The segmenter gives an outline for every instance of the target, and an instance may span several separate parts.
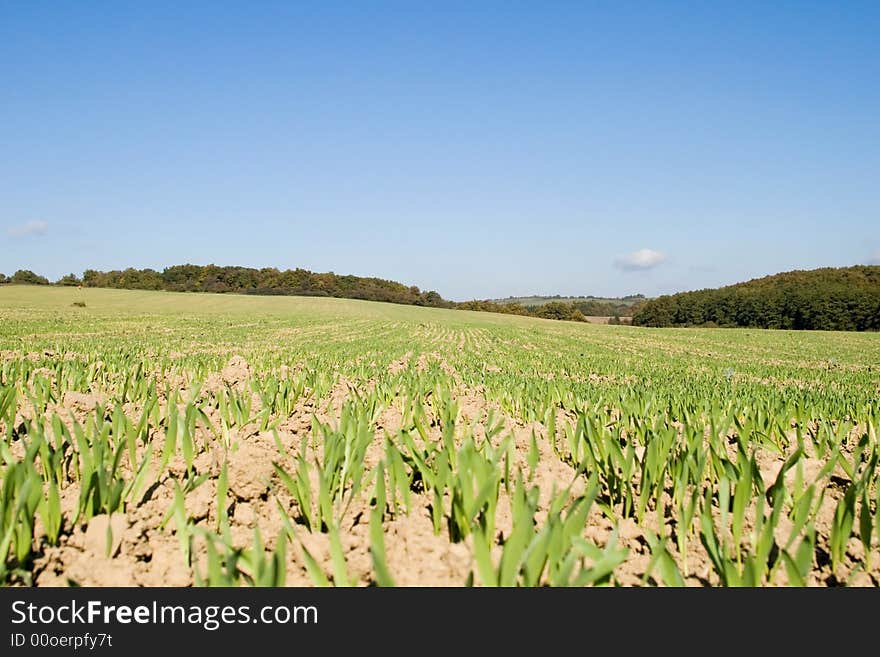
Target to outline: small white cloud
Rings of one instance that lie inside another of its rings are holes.
[[[644,248],[618,258],[615,261],[615,266],[624,271],[635,271],[651,269],[659,265],[666,260],[667,256],[663,253],[649,248]]]
[[[866,264],[871,265],[880,265],[880,248],[871,254],[867,259]]]
[[[48,231],[48,225],[46,221],[40,220],[33,220],[17,226],[13,226],[7,229],[7,233],[9,236],[14,238],[35,235],[46,235]]]

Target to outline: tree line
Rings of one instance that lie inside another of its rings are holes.
[[[534,306],[527,306],[517,303],[500,303],[489,300],[471,300],[473,301],[460,302],[456,304],[457,309],[520,315],[549,319],[586,322],[587,318],[573,303],[551,302]]]
[[[564,297],[560,295],[546,296],[539,295],[527,297],[509,297],[502,299],[495,299],[491,302],[507,306],[522,306],[531,311],[535,310],[541,305],[552,302],[560,303],[572,306],[586,316],[625,317],[631,317],[633,313],[645,299],[644,295],[638,294],[615,298],[606,298],[590,296]]]
[[[160,272],[150,269],[129,269],[108,271],[86,270],[81,277],[70,273],[52,283],[45,277],[28,270],[18,270],[9,278],[0,272],[0,284],[56,285],[169,291],[340,297],[412,305],[501,313],[569,321],[587,321],[588,316],[609,316],[614,324],[631,313],[633,325],[658,327],[689,326],[830,330],[880,330],[880,266],[860,266],[787,272],[716,289],[706,289],[663,296],[648,300],[634,298],[632,304],[624,305],[589,299],[571,302],[553,301],[537,305],[480,300],[455,302],[444,299],[439,293],[380,278],[312,272],[301,268],[284,270],[185,264],[168,267]]]
[[[572,301],[571,304],[585,316],[601,316],[616,317],[620,318],[625,317],[631,317],[644,301],[644,296],[625,297],[617,301],[593,300],[587,300],[583,301],[579,300]]]
[[[80,278],[72,273],[64,276],[53,284],[60,285],[122,289],[273,295],[289,295],[339,297],[424,306],[447,307],[452,306],[435,291],[423,291],[416,287],[378,278],[312,272],[304,269],[282,270],[267,268],[228,267],[212,265],[203,266],[187,264],[171,266],[161,271],[130,268],[124,270],[102,271],[87,269]],[[0,283],[46,285],[51,284],[49,280],[29,270],[20,270],[8,278],[0,273]]]
[[[845,268],[825,268],[807,271],[791,271],[716,289],[706,289],[663,296],[648,301],[637,310],[633,317],[633,325],[658,327],[679,326],[707,326],[818,330],[880,330],[880,266],[854,266]]]

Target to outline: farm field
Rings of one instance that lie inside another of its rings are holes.
[[[218,295],[6,285],[0,296],[0,584],[37,586],[342,585],[454,586],[735,585],[879,586],[880,582],[880,444],[880,336],[875,333],[800,332],[733,329],[643,329],[335,299]]]

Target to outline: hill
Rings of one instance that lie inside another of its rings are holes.
[[[521,306],[528,309],[536,310],[543,306],[553,303],[569,305],[585,316],[628,317],[646,300],[645,296],[640,294],[621,297],[567,296],[556,295],[552,296],[537,295],[518,297],[511,297],[489,300],[493,303],[501,305]]]
[[[407,305],[501,313],[571,321],[595,321],[599,315],[604,322],[619,323],[619,317],[632,315],[631,300],[641,301],[643,297],[627,297],[621,300],[581,297],[571,302],[562,302],[555,298],[547,298],[546,302],[528,306],[516,303],[498,303],[491,301],[470,301],[459,303],[446,300],[436,291],[423,292],[419,287],[379,278],[337,274],[333,272],[317,273],[302,269],[251,268],[247,267],[185,264],[167,267],[163,271],[129,268],[124,270],[100,271],[88,268],[81,278],[71,272],[53,283],[58,286],[156,291],[199,292],[226,294],[329,297],[376,301]],[[47,278],[28,270],[18,270],[9,278],[0,273],[0,284],[53,285]]]
[[[246,267],[184,264],[167,267],[162,271],[130,268],[105,272],[92,269],[86,270],[81,279],[71,272],[57,281],[57,285],[163,291],[229,293],[267,295],[312,296],[346,298],[436,307],[453,307],[452,303],[445,300],[435,291],[422,291],[417,287],[379,278],[336,274],[332,272],[318,273],[303,269],[250,268]],[[28,270],[19,270],[9,280],[0,274],[0,283],[50,284],[47,279]]]
[[[827,330],[880,330],[880,266],[859,266],[845,268],[824,268],[813,270],[795,270],[715,289],[706,289],[663,296],[647,301],[634,315],[632,324],[642,326],[708,326]]]

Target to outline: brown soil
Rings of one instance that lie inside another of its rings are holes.
[[[165,472],[158,473],[163,435],[152,432],[154,482],[126,512],[74,523],[79,488],[71,482],[62,491],[64,529],[59,546],[42,546],[34,564],[34,584],[41,586],[89,585],[96,586],[185,586],[197,583],[192,570],[206,573],[207,547],[203,541],[193,541],[192,568],[186,565],[177,533],[176,519],[170,516],[178,483],[187,471],[181,455],[172,460]],[[210,446],[196,457],[193,469],[208,478],[185,495],[186,513],[194,526],[214,531],[221,511],[217,507],[218,477],[225,463],[228,479],[229,534],[235,547],[248,549],[257,529],[268,551],[285,532],[279,507],[293,511],[296,506],[274,473],[273,461],[293,473],[295,456],[310,433],[313,415],[325,423],[338,423],[344,402],[358,389],[369,389],[375,382],[357,384],[340,377],[324,399],[304,398],[273,434],[251,425],[233,428],[227,448],[200,427],[198,439]],[[388,564],[398,586],[459,586],[476,570],[470,540],[452,544],[444,531],[435,536],[430,514],[431,498],[413,491],[411,513],[385,519],[384,530]],[[537,422],[524,423],[503,413],[499,405],[487,399],[483,390],[458,385],[455,391],[461,425],[470,426],[476,441],[485,440],[489,414],[505,428],[492,442],[511,436],[515,447],[515,466],[528,473],[530,483],[540,487],[538,523],[545,517],[554,493],[569,487],[572,498],[584,492],[585,479],[554,453],[546,427]],[[628,559],[615,570],[616,581],[627,586],[655,582],[656,573],[646,573],[650,562],[647,532],[674,533],[675,523],[668,499],[660,499],[660,509],[650,513],[644,526],[622,516],[622,508],[614,508],[614,522],[594,504],[582,535],[602,548],[616,532],[617,543],[629,549]],[[340,537],[351,582],[363,585],[373,582],[369,529],[372,488],[349,502],[340,521]],[[296,539],[287,553],[286,582],[292,585],[310,585],[303,546],[332,580],[333,567],[329,535],[297,526]],[[397,398],[379,412],[374,423],[375,437],[363,460],[369,472],[384,457],[384,437],[397,435],[404,417]],[[688,585],[702,586],[718,582],[698,535],[691,535],[686,558],[671,547]],[[244,392],[254,372],[243,358],[234,355],[220,371],[206,377],[206,393],[215,393],[228,386]],[[107,399],[98,390],[86,393],[69,392],[50,411],[82,421]],[[421,373],[435,364],[456,380],[455,370],[438,354],[421,354],[414,364],[409,352],[386,368],[391,376],[412,368]],[[852,575],[851,584],[878,585],[878,575],[848,570],[832,574],[827,563],[811,574],[809,584],[830,584]],[[826,550],[836,503],[843,494],[830,487],[817,521],[819,547]],[[787,455],[761,450],[756,457],[766,485],[773,483]],[[502,490],[496,521],[496,538],[501,541],[512,531],[510,500]],[[809,456],[803,463],[803,481],[813,482],[824,462]],[[558,437],[575,421],[573,414],[559,410],[556,431]],[[536,468],[529,473],[528,455],[534,438],[539,454]],[[862,544],[853,538],[847,548],[854,559],[861,559]],[[320,456],[320,449],[306,442],[308,461]],[[787,584],[784,570],[780,567],[773,584]],[[183,376],[173,382],[185,395],[188,383]],[[430,439],[440,440],[440,428],[436,425],[429,428]],[[778,541],[784,541],[788,522],[780,522]],[[136,421],[141,410],[128,406],[124,411]],[[19,417],[35,417],[34,409],[24,406]],[[215,409],[209,409],[209,420],[218,424]],[[754,524],[753,516],[747,518],[747,530]],[[138,446],[138,456],[145,454],[145,446]],[[880,565],[880,553],[872,561]]]

